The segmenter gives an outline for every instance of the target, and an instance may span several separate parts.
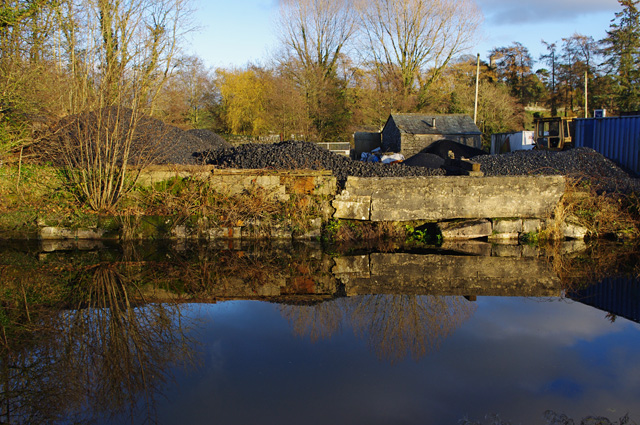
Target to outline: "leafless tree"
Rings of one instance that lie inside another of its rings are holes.
[[[114,207],[136,180],[129,175],[129,164],[141,166],[153,156],[153,146],[133,146],[137,126],[144,115],[152,110],[157,96],[173,68],[178,45],[189,11],[188,0],[92,0],[84,1],[66,0],[57,5],[61,40],[75,81],[71,86],[69,111],[82,117],[74,121],[74,129],[62,129],[62,133],[71,136],[58,138],[62,141],[59,149],[72,183],[77,187],[80,197],[97,211]],[[144,155],[132,156],[134,150]]]
[[[482,19],[482,14],[474,0],[359,0],[358,7],[362,29],[364,48],[370,62],[375,64],[381,76],[388,81],[397,81],[405,97],[414,94],[423,95],[453,58],[471,46]]]
[[[330,76],[336,69],[340,55],[344,53],[356,30],[356,16],[350,0],[282,0],[280,3],[279,38],[282,45],[285,49],[287,58],[292,58],[300,63],[302,69],[308,71],[317,69],[321,70],[323,79]]]

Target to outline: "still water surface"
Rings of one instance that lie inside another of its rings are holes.
[[[61,278],[77,292],[86,284],[93,289],[82,297],[82,306],[70,304],[53,314],[32,341],[3,353],[2,415],[7,423],[314,424],[431,424],[494,423],[495,416],[514,424],[545,424],[550,411],[579,420],[591,414],[617,421],[626,414],[640,421],[640,351],[640,285],[633,277],[636,254],[625,252],[619,257],[630,264],[623,273],[618,269],[599,274],[587,265],[594,251],[567,254],[561,271],[548,256],[525,257],[521,248],[513,257],[473,255],[468,251],[393,253],[367,252],[338,255],[307,248],[281,251],[224,250],[212,252],[146,251],[124,261],[125,249],[113,258],[102,251],[43,254],[37,249],[19,253],[34,260],[18,262],[15,250],[0,259],[5,271],[23,268],[40,279]],[[483,268],[505,266],[493,277],[481,276]]]
[[[592,414],[618,419],[627,413],[637,418],[640,413],[640,326],[623,318],[611,323],[602,312],[576,302],[559,299],[488,297],[478,299],[469,318],[436,346],[429,346],[424,354],[380,352],[379,345],[373,346],[386,330],[369,327],[363,332],[344,319],[336,333],[316,342],[307,334],[295,335],[295,325],[285,318],[298,309],[312,309],[316,307],[295,307],[252,301],[242,301],[191,307],[190,315],[203,320],[198,339],[202,344],[204,362],[197,371],[180,376],[176,384],[167,388],[167,399],[157,412],[164,423],[253,423],[438,424],[455,423],[464,418],[479,420],[494,412],[513,423],[544,423],[543,413],[550,409],[577,418]],[[373,302],[392,303],[394,295],[381,295]],[[429,296],[415,300],[416,304],[427,303]],[[366,301],[357,298],[346,301],[355,304]],[[404,344],[421,343],[410,339]]]

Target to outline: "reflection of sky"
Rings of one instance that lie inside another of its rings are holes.
[[[479,420],[488,414],[496,413],[513,423],[544,423],[542,415],[548,408],[577,418],[589,415],[603,415],[616,420],[627,412],[637,421],[640,416],[640,367],[637,361],[640,350],[640,325],[621,319],[613,323],[608,322],[601,311],[569,301],[510,298],[478,298],[476,313],[443,342],[439,351],[429,353],[418,361],[409,359],[392,365],[379,359],[368,350],[366,341],[354,337],[348,326],[331,338],[312,343],[306,338],[294,337],[288,322],[281,317],[275,304],[242,301],[195,307],[193,314],[205,319],[200,334],[204,348],[203,367],[187,376],[176,376],[177,387],[168,388],[166,404],[158,412],[162,423],[224,424],[233,423],[286,424],[291,423],[332,424],[453,424],[464,417]]]

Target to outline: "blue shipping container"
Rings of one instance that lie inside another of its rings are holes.
[[[640,116],[630,116],[628,117],[586,118],[574,120],[575,124],[574,146],[579,147],[589,147],[633,172],[640,175]]]
[[[567,294],[569,298],[582,303],[635,322],[640,323],[640,282],[632,277],[613,277],[605,279],[597,284],[575,291],[571,291]]]

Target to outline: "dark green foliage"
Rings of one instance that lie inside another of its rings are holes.
[[[615,14],[616,18],[611,25],[606,37],[601,42],[603,46],[603,53],[606,59],[605,64],[609,73],[613,76],[616,105],[621,112],[640,111],[640,13],[638,9],[639,0],[618,0],[623,9]]]

